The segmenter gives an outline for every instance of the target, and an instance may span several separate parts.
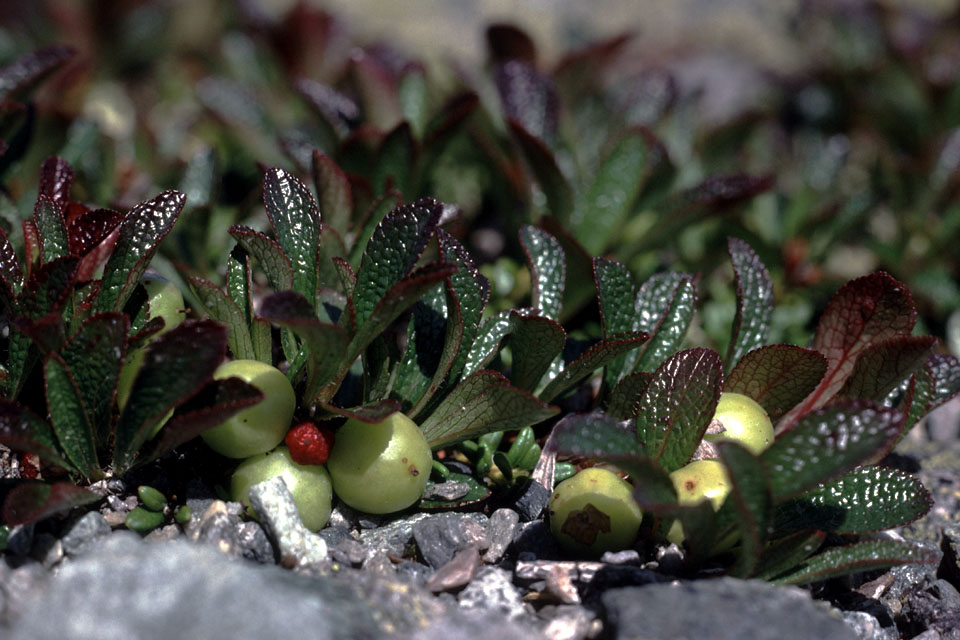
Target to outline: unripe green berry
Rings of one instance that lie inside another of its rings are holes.
[[[391,513],[411,506],[419,499],[427,485],[432,467],[432,452],[416,423],[402,413],[394,413],[378,423],[368,423],[353,419],[349,420],[336,432],[335,442],[327,463],[336,495],[350,507],[371,514]]]
[[[676,491],[679,503],[683,505],[694,505],[709,499],[714,511],[719,510],[731,489],[729,477],[725,466],[720,461],[712,459],[706,459],[691,462],[670,474],[670,478]],[[667,534],[667,539],[679,545],[684,541],[685,537],[682,525],[679,520],[673,523]]]
[[[642,512],[634,500],[632,486],[615,473],[604,468],[594,467],[584,470],[558,484],[551,497],[549,507],[551,532],[563,548],[573,553],[599,557],[606,551],[617,551],[630,547],[636,539],[642,518]]]
[[[711,425],[722,428],[722,432],[714,434],[708,433],[704,439],[710,442],[727,441],[739,443],[756,455],[762,453],[774,441],[774,431],[772,422],[764,408],[751,398],[740,393],[724,392],[720,398]]]

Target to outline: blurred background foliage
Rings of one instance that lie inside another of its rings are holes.
[[[233,242],[225,229],[235,222],[267,228],[260,196],[264,167],[281,166],[318,185],[323,167],[341,169],[350,186],[349,214],[324,222],[348,240],[361,234],[380,201],[433,196],[449,204],[447,227],[464,242],[492,283],[491,311],[522,303],[531,291],[517,232],[522,224],[543,223],[568,245],[568,305],[586,332],[598,332],[595,308],[588,307],[592,283],[586,256],[606,254],[626,262],[638,282],[665,268],[696,274],[702,311],[688,339],[724,351],[735,303],[725,237],[746,238],[772,272],[778,300],[771,341],[804,344],[829,294],[852,277],[882,268],[910,286],[921,314],[920,331],[945,336],[956,354],[959,340],[960,140],[960,13],[953,2],[694,2],[340,2],[50,0],[0,3],[0,65],[14,70],[42,46],[67,45],[75,52],[41,83],[5,88],[0,116],[0,218],[16,244],[21,220],[31,214],[42,159],[58,154],[76,168],[75,198],[126,210],[160,188],[177,187],[188,193],[188,206],[154,266],[179,282],[192,273],[220,282],[221,259]]]

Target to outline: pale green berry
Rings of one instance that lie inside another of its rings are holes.
[[[725,466],[719,460],[705,459],[691,462],[670,474],[670,478],[676,491],[679,503],[686,506],[691,506],[706,500],[710,502],[714,510],[719,510],[731,489],[730,480]],[[667,534],[667,539],[677,544],[682,544],[685,538],[682,525],[678,519],[672,525]]]
[[[603,468],[593,467],[584,470],[558,484],[551,497],[549,505],[550,530],[563,548],[572,553],[597,557],[607,551],[617,551],[630,547],[636,539],[642,518],[642,512],[633,498],[632,486],[615,473]]]
[[[762,406],[746,395],[732,392],[723,392],[720,398],[714,415],[712,424],[723,428],[722,432],[715,434],[708,433],[704,439],[710,442],[727,441],[739,443],[756,455],[762,453],[774,441],[774,429],[771,419]]]

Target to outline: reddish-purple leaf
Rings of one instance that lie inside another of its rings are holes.
[[[325,223],[341,233],[348,232],[353,210],[353,195],[348,177],[338,165],[327,155],[315,149],[312,158],[312,170],[314,183],[318,196],[321,215]]]
[[[54,260],[43,265],[32,273],[24,290],[18,300],[18,312],[31,322],[39,321],[45,315],[58,312],[71,291],[78,263],[77,257],[62,257]]]
[[[0,227],[0,282],[2,282],[10,297],[14,296],[19,292],[23,285],[23,272],[17,255],[5,232]]]
[[[757,255],[747,243],[737,238],[728,238],[728,248],[734,269],[737,294],[737,310],[733,325],[730,345],[726,361],[726,369],[728,373],[745,354],[763,346],[766,340],[773,311],[773,284],[765,266]]]
[[[340,137],[346,136],[349,132],[351,124],[357,121],[360,117],[360,108],[353,100],[329,86],[306,78],[302,78],[294,81],[294,89],[323,117]]]
[[[388,131],[397,126],[403,119],[403,113],[398,94],[396,81],[387,68],[375,57],[363,51],[356,51],[351,60],[351,68],[352,76],[358,88],[367,122],[381,131]]]
[[[774,421],[803,400],[818,385],[827,369],[826,359],[818,352],[791,345],[780,344],[759,348],[743,356],[725,380],[724,390],[744,394],[758,402]]]
[[[301,180],[282,169],[274,168],[267,172],[264,179],[263,196],[267,216],[274,231],[276,240],[293,267],[293,289],[312,302],[316,296],[318,271],[317,264],[317,249],[320,239],[320,212],[311,192]]]
[[[615,419],[624,420],[635,417],[638,413],[640,400],[654,374],[642,372],[623,377],[616,385],[611,392],[607,405],[606,413]]]
[[[55,435],[49,424],[26,407],[11,401],[0,401],[0,442],[14,450],[37,454],[41,459],[61,467],[69,471],[76,472],[76,468],[68,461],[64,457],[58,446]]]
[[[902,336],[873,345],[863,350],[857,359],[852,372],[837,395],[881,401],[894,389],[908,378],[925,363],[938,343],[936,338],[927,336],[923,337]]]
[[[61,45],[52,45],[38,49],[19,58],[0,70],[0,99],[8,97],[19,89],[25,88],[38,82],[46,75],[62,65],[75,55],[75,50],[70,47]]]
[[[72,255],[84,256],[91,252],[94,248],[105,240],[110,233],[116,229],[123,219],[123,215],[119,212],[107,209],[99,209],[90,211],[86,211],[77,216],[70,218],[67,227],[67,233],[69,250]]]
[[[513,137],[518,143],[528,165],[546,197],[548,210],[551,216],[558,218],[563,224],[567,224],[573,211],[574,195],[573,188],[560,169],[553,153],[541,139],[529,132],[520,122],[508,119],[508,124]]]
[[[70,482],[59,482],[52,484],[41,482],[26,482],[16,486],[8,493],[3,505],[3,522],[11,526],[29,523],[83,505],[98,501],[101,497]]]
[[[390,398],[386,398],[371,404],[356,407],[346,408],[337,407],[327,403],[322,403],[321,406],[326,410],[337,415],[367,423],[376,423],[380,422],[388,416],[401,410],[401,406],[398,400]]]
[[[641,332],[629,332],[617,335],[608,340],[604,340],[592,346],[573,361],[566,364],[560,372],[544,388],[538,396],[545,402],[550,402],[564,393],[589,376],[595,371],[628,352],[635,350],[649,338],[648,334]]]
[[[233,225],[227,231],[233,236],[240,246],[256,259],[266,275],[271,286],[276,291],[282,291],[291,289],[293,285],[294,273],[289,259],[276,241],[263,234],[243,225]]]
[[[886,274],[878,272],[853,280],[840,289],[831,300],[819,321],[812,347],[827,358],[828,368],[824,378],[814,391],[782,418],[776,429],[781,432],[791,428],[801,416],[824,405],[837,394],[853,371],[857,358],[868,348],[895,337],[909,335],[916,320],[916,311],[910,293],[904,285]]]
[[[637,434],[651,457],[669,471],[675,470],[687,463],[699,444],[715,411],[721,393],[722,367],[719,354],[709,349],[698,348],[679,352],[664,362],[655,372],[640,401],[637,419]]]
[[[536,48],[534,42],[527,33],[514,25],[503,23],[489,25],[486,31],[486,38],[488,50],[492,59],[496,62],[505,62],[509,60],[521,60],[532,65],[536,63]]]
[[[49,157],[44,162],[41,168],[39,194],[47,197],[63,207],[70,201],[70,191],[75,175],[71,166],[64,160],[58,157]]]
[[[495,65],[493,74],[506,118],[515,121],[521,125],[525,131],[538,139],[546,141],[553,139],[557,130],[559,110],[559,101],[551,79],[523,60],[512,59],[503,63]]]

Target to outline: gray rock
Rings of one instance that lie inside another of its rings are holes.
[[[63,550],[69,556],[79,556],[92,547],[96,539],[110,534],[112,530],[105,517],[97,511],[89,511],[74,523],[69,530],[62,538]]]
[[[945,529],[941,543],[941,549],[943,556],[941,563],[938,569],[938,574],[949,581],[956,587],[960,588],[960,527],[953,526]]]
[[[522,599],[522,594],[513,583],[511,573],[496,567],[484,566],[477,573],[473,580],[459,593],[458,601],[462,609],[479,611],[489,615],[491,619],[505,618],[515,620],[526,616],[527,612]]]
[[[323,538],[307,529],[301,520],[292,496],[282,476],[278,476],[252,486],[249,492],[251,505],[273,545],[282,565],[289,567],[301,567],[323,563],[328,557],[328,547]]]
[[[606,613],[606,628],[611,638],[623,640],[641,637],[650,640],[668,640],[709,638],[717,640],[750,638],[754,640],[851,640],[857,636],[839,617],[835,617],[813,602],[808,592],[798,588],[776,587],[763,582],[722,578],[716,579],[622,588],[606,592],[602,598]]]
[[[470,584],[483,564],[483,560],[475,546],[471,546],[457,552],[453,559],[435,571],[428,579],[426,586],[430,591],[438,592],[455,590]]]
[[[274,548],[262,526],[256,522],[241,522],[238,529],[238,543],[241,555],[245,558],[264,564],[276,564],[276,556]]]
[[[546,508],[550,500],[551,492],[538,482],[534,480],[532,480],[524,486],[522,492],[513,504],[513,507],[524,521],[532,521],[537,519],[543,512]]]
[[[6,551],[16,556],[26,556],[30,551],[33,545],[34,531],[34,523],[24,525],[17,525],[13,527],[8,537]]]
[[[414,537],[421,554],[428,565],[437,569],[449,562],[457,552],[470,546],[486,548],[488,544],[486,536],[487,518],[481,514],[471,513],[444,513],[429,516],[417,523],[413,528]]]
[[[404,634],[440,615],[425,598],[414,599],[410,585],[404,591],[361,575],[355,583],[331,578],[311,577],[273,567],[237,561],[205,547],[175,541],[165,545],[127,544],[106,544],[99,551],[73,561],[51,580],[48,588],[15,623],[7,640],[134,638],[141,640],[176,638],[203,638],[207,640],[232,640],[239,638],[302,638],[306,629],[312,639],[345,639],[381,637],[390,629]]]
[[[599,632],[600,623],[592,613],[582,606],[576,605],[546,606],[538,612],[539,617],[546,619],[541,632],[544,637],[550,640],[583,640],[589,637],[595,637]]]
[[[182,533],[179,526],[175,524],[168,524],[155,529],[144,537],[144,541],[148,543],[163,543],[171,541],[181,537]]]
[[[210,503],[207,509],[198,517],[191,518],[187,531],[188,538],[198,543],[210,546],[225,554],[232,555],[240,555],[241,551],[239,543],[239,529],[241,522],[238,514],[231,513],[228,509],[228,504],[222,501],[217,500]]]
[[[51,534],[47,533],[42,533],[35,536],[33,548],[30,553],[30,556],[41,563],[47,569],[51,568],[60,562],[65,557],[62,541]]]
[[[844,611],[842,614],[844,620],[847,624],[854,632],[859,640],[896,640],[900,637],[896,626],[882,626],[878,619],[868,613],[861,611]]]
[[[398,557],[406,557],[408,548],[414,541],[414,529],[415,525],[431,516],[426,513],[419,513],[391,522],[375,529],[360,531],[360,541],[364,546],[368,554],[379,552]]]
[[[489,519],[487,531],[488,548],[482,559],[488,563],[497,563],[503,556],[515,537],[519,524],[519,514],[511,509],[501,508],[493,512]]]
[[[348,537],[339,541],[335,546],[331,547],[328,538],[328,545],[331,557],[338,562],[351,566],[361,564],[367,556],[366,551],[362,544]]]
[[[38,563],[29,563],[14,569],[8,568],[5,563],[0,562],[0,630],[4,630],[22,615],[23,611],[42,594],[46,587],[50,574]]]
[[[432,500],[451,501],[456,500],[465,496],[469,493],[471,488],[469,484],[465,482],[451,481],[428,485],[422,497],[425,500]]]
[[[465,612],[457,614],[451,614],[440,619],[408,636],[408,640],[449,640],[453,638],[468,638],[472,640],[531,640],[540,636],[532,626],[523,624],[514,620],[494,617],[478,612]]]
[[[608,564],[619,565],[641,565],[641,558],[639,552],[634,549],[628,549],[615,552],[607,551],[601,557],[601,562]]]
[[[901,617],[901,626],[915,633],[930,629],[937,631],[944,640],[960,640],[960,592],[944,579],[928,579],[926,584],[912,595],[904,606]]]
[[[513,542],[515,551],[519,554],[528,553],[532,554],[538,558],[555,558],[561,555],[559,546],[549,529],[548,523],[544,520],[531,521],[520,525]]]

